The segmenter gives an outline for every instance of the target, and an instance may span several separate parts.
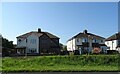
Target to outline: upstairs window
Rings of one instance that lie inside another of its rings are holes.
[[[18,42],[21,42],[23,40],[19,39],[18,38]]]
[[[88,42],[88,39],[87,38],[83,38],[82,41],[83,42]]]
[[[93,42],[93,43],[97,43],[97,41],[94,37]]]
[[[77,38],[77,42],[79,42],[79,38]]]
[[[29,53],[36,53],[37,51],[37,49],[35,48],[30,48],[29,51]]]
[[[27,44],[27,40],[26,38],[26,42]]]
[[[32,44],[36,44],[36,39],[31,39],[30,42]]]
[[[103,40],[100,41],[103,42]]]
[[[118,40],[118,46],[120,46],[120,40]]]
[[[114,41],[111,42],[114,43]]]

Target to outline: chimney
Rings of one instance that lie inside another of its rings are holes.
[[[83,33],[86,34],[87,34],[87,30],[84,30]]]
[[[41,31],[40,27],[39,29],[38,27],[38,33],[42,32]]]

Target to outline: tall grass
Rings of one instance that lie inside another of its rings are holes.
[[[3,65],[2,67],[3,71],[7,72],[16,71],[118,71],[118,56],[116,55],[81,55],[83,56],[79,55],[74,56],[76,55],[72,56],[41,56],[25,57],[21,57],[13,58],[11,57],[7,58],[3,58],[2,63],[3,61]]]

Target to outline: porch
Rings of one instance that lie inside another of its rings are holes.
[[[88,53],[86,54],[90,53],[90,49],[88,45],[87,46],[85,45],[77,45],[77,50],[79,50],[79,53],[81,54],[85,54]]]
[[[16,48],[16,53],[20,55],[24,55],[26,52],[26,47],[16,47],[15,50]]]

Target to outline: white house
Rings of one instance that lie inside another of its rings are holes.
[[[107,50],[115,50],[120,52],[120,31],[119,33],[115,33],[115,34],[109,37],[105,40],[105,43],[107,46],[108,47]]]
[[[67,41],[67,49],[68,51],[72,51],[79,50],[80,55],[81,54],[85,52],[86,51],[89,53],[91,53],[94,48],[100,48],[102,52],[107,53],[107,49],[106,51],[107,47],[105,44],[105,38],[102,37],[94,34],[88,33],[87,30],[84,30],[83,33],[80,33],[74,36]]]
[[[24,34],[17,37],[17,43],[16,50],[18,54],[34,54],[47,53],[51,52],[51,53],[56,51],[59,50],[59,38],[56,36],[50,33],[46,32],[42,32],[41,29],[38,29],[38,31],[32,31]]]

